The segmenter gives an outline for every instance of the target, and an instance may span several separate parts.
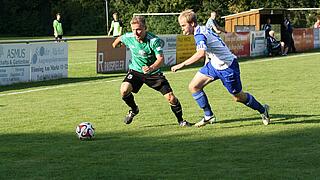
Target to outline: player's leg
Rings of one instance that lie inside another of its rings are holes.
[[[150,76],[146,76],[145,81],[144,83],[150,87],[158,91],[166,98],[170,105],[172,111],[176,117],[178,122],[180,126],[190,126],[190,123],[184,120],[183,118],[183,114],[182,107],[178,99],[173,93],[172,89],[169,83],[165,77],[162,73],[161,73]]]
[[[163,95],[166,98],[170,105],[170,107],[172,111],[176,117],[178,122],[180,126],[191,126],[191,124],[187,121],[183,119],[183,114],[182,107],[179,100],[178,99],[173,93],[172,91],[167,93]]]
[[[265,107],[261,105],[261,103],[256,100],[250,93],[246,93],[242,91],[242,85],[240,77],[240,71],[238,61],[234,60],[230,67],[225,70],[222,70],[220,74],[221,74],[221,79],[225,87],[226,87],[230,94],[232,94],[234,99],[236,102],[240,102],[244,104],[254,110],[257,110],[260,114],[264,114],[266,112],[268,115],[268,109]],[[263,119],[263,124],[268,124],[270,120]]]
[[[216,119],[210,105],[206,94],[203,89],[206,85],[213,81],[212,77],[210,77],[201,73],[202,72],[197,72],[197,73],[192,80],[189,85],[189,91],[191,92],[194,99],[197,103],[200,108],[203,109],[204,113],[204,117],[197,123],[196,122],[195,126],[200,127],[204,126],[207,124],[215,122]]]
[[[258,101],[256,100],[254,96],[249,93],[241,91],[240,93],[236,94],[233,96],[235,101],[240,102],[244,104],[254,110],[256,110],[260,113],[262,118],[263,124],[268,125],[270,122],[269,110],[269,106],[267,104],[263,105]]]
[[[199,127],[206,125],[206,124],[215,122],[216,120],[215,116],[212,110],[210,105],[206,94],[203,90],[204,87],[208,84],[219,78],[215,69],[211,64],[212,63],[206,63],[197,73],[192,80],[189,85],[189,90],[192,94],[193,97],[199,106],[199,107],[203,109],[204,113],[204,117],[197,123],[195,124],[198,128]]]
[[[132,92],[137,93],[140,89],[143,84],[138,75],[132,72],[128,72],[128,73],[122,83],[120,88],[120,92],[122,99],[131,109],[126,116],[124,120],[124,123],[129,124],[131,123],[134,117],[135,116],[139,113],[139,109],[136,103],[135,102]]]

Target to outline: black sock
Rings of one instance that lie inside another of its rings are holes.
[[[134,100],[134,97],[132,93],[129,93],[129,94],[123,97],[122,98],[129,107],[134,111],[137,109],[137,106]]]
[[[177,101],[175,105],[171,105],[171,109],[172,111],[175,115],[178,121],[179,122],[183,121],[183,119],[182,115],[183,115],[182,111],[182,107],[178,99],[177,100]]]

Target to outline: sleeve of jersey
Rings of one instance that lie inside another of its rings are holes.
[[[198,34],[194,36],[196,44],[196,50],[207,50],[207,48],[206,41],[207,41],[206,37],[202,34]]]
[[[111,28],[110,26],[111,29],[114,28],[114,21],[111,22]]]
[[[153,42],[152,47],[152,48],[155,53],[155,55],[162,54],[163,54],[163,49],[161,45],[161,40],[158,38]]]
[[[122,35],[120,36],[120,40],[123,44],[127,46],[127,34]]]

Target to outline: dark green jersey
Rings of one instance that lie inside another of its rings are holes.
[[[130,49],[132,58],[130,63],[129,61],[129,69],[130,69],[143,73],[142,67],[145,66],[149,66],[151,65],[157,60],[156,55],[161,54],[163,54],[163,50],[161,44],[161,40],[155,35],[149,32],[147,32],[145,37],[143,43],[139,43],[134,36],[132,32],[131,33],[127,33],[121,36],[121,42],[123,43]],[[151,74],[154,74],[160,72],[160,69],[157,70],[152,72]]]

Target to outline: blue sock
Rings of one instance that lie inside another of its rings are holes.
[[[213,114],[213,112],[212,111],[206,95],[204,91],[202,90],[201,90],[197,92],[192,94],[193,97],[196,101],[200,107],[201,108],[203,109],[206,116],[212,116]]]
[[[246,92],[247,97],[247,101],[244,104],[249,107],[255,110],[259,111],[259,113],[264,113],[265,109],[251,94],[247,93]]]

